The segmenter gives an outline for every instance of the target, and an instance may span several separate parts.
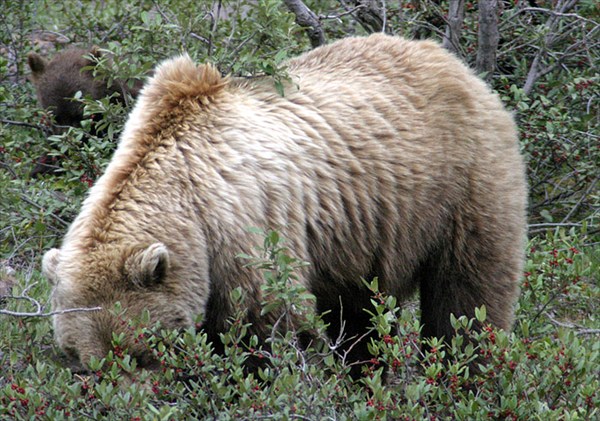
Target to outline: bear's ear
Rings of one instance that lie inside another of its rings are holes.
[[[134,254],[128,258],[125,264],[125,271],[127,276],[134,285],[138,287],[147,288],[160,284],[166,277],[169,266],[169,253],[167,247],[161,243],[154,243],[141,251]]]
[[[57,273],[57,266],[59,262],[60,258],[60,249],[54,248],[45,253],[42,262],[42,274],[49,280],[52,285],[57,285],[59,281]]]
[[[46,66],[46,62],[39,54],[32,52],[28,54],[28,64],[34,76],[38,76],[44,72]]]

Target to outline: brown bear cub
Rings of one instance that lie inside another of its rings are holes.
[[[88,96],[96,100],[109,96],[118,91],[120,95],[115,97],[115,101],[125,102],[128,94],[135,98],[141,88],[140,81],[130,89],[125,82],[116,81],[109,86],[105,80],[94,78],[93,69],[84,69],[87,67],[94,66],[95,62],[91,57],[100,58],[102,53],[97,46],[90,49],[72,48],[64,50],[54,56],[49,62],[36,53],[29,53],[28,58],[28,64],[31,70],[31,80],[35,88],[40,106],[52,113],[54,121],[52,128],[55,134],[62,133],[67,126],[78,127],[84,118],[84,111],[82,103],[73,98],[78,91],[84,96]],[[32,176],[52,172],[56,169],[57,161],[51,157],[45,156],[38,160],[37,164],[31,173]]]
[[[59,249],[48,250],[43,260],[43,272],[55,286],[52,301],[54,310],[100,306],[102,311],[58,314],[54,318],[55,338],[60,348],[86,365],[92,356],[102,357],[110,349],[112,333],[125,330],[110,310],[117,301],[132,319],[148,309],[152,320],[172,329],[190,326],[198,313],[204,316],[203,328],[215,343],[233,313],[229,293],[238,286],[245,290],[248,321],[252,321],[251,333],[267,339],[278,313],[262,314],[262,272],[235,257],[240,253],[252,254],[261,239],[247,231],[248,227],[276,228],[286,239],[290,254],[310,263],[296,279],[316,297],[316,310],[326,313],[330,336],[336,339],[343,319],[346,338],[363,336],[369,325],[370,294],[360,279],[378,278],[381,291],[404,300],[419,290],[424,337],[451,337],[450,314],[473,316],[475,307],[486,305],[489,323],[509,330],[524,260],[527,190],[514,121],[493,92],[456,58],[432,41],[411,41],[379,34],[363,38],[348,38],[314,50],[286,63],[290,81],[281,97],[269,78],[240,80],[223,76],[211,65],[194,63],[185,55],[162,63],[141,93],[106,172],[95,184]],[[349,362],[369,361],[368,338],[351,348]],[[128,335],[128,351],[142,361],[148,360],[147,350]]]

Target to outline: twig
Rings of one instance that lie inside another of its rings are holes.
[[[381,32],[386,34],[387,20],[387,7],[386,0],[381,0],[381,9],[382,27]]]
[[[357,5],[357,6],[344,12],[334,15],[319,15],[319,20],[331,20],[333,19],[338,20],[342,17],[347,15],[352,14],[355,12],[359,9],[364,8],[364,6],[362,5]]]
[[[50,133],[50,128],[47,127],[47,126],[36,124],[24,122],[4,119],[0,119],[0,123],[10,125],[27,127],[34,128],[43,132],[46,134]]]
[[[528,7],[521,9],[519,9],[517,13],[532,12],[538,12],[548,14],[559,17],[570,18],[575,18],[575,19],[594,24],[598,24],[599,23],[591,19],[586,18],[576,13],[564,13],[553,10],[543,8],[535,7]]]
[[[7,300],[17,300],[26,301],[35,307],[36,311],[34,312],[20,312],[3,309],[0,309],[0,314],[18,317],[45,317],[76,312],[80,312],[99,311],[103,309],[101,307],[83,308],[72,308],[48,312],[44,312],[44,306],[38,301],[28,295],[29,291],[37,284],[35,282],[28,285],[19,296],[5,295],[0,296],[0,302]]]
[[[190,32],[189,36],[200,41],[205,42],[203,43],[208,44],[211,42],[206,38],[201,36],[193,32]]]
[[[155,0],[153,0],[152,3],[153,3],[153,7],[160,15],[164,20],[164,21],[170,23],[168,24],[172,24],[172,20],[166,14],[160,6],[159,2]]]
[[[580,223],[538,223],[534,224],[529,224],[529,228],[545,228],[564,227],[580,227],[583,225]]]
[[[23,194],[19,194],[20,198],[25,202],[30,205],[40,210],[44,210],[44,208],[40,205],[34,202],[27,197]],[[65,227],[69,226],[69,223],[65,221],[61,218],[53,213],[49,213],[48,215],[55,220],[60,223]]]
[[[255,37],[258,32],[259,31],[256,31],[251,34],[237,46],[236,47],[228,56],[233,57],[233,61],[231,65],[227,70],[225,73],[227,74],[232,72],[233,68],[238,56],[238,52],[253,38]]]
[[[102,307],[93,307],[91,308],[74,308],[48,312],[44,313],[43,311],[29,312],[15,312],[8,310],[0,309],[0,315],[7,315],[17,317],[48,317],[56,315],[77,312],[85,312],[98,311],[102,310]],[[20,297],[6,296],[0,296],[0,299],[20,299]]]
[[[600,329],[596,329],[584,328],[580,326],[573,323],[567,322],[562,322],[556,319],[548,312],[543,312],[550,320],[554,324],[561,327],[572,329],[576,329],[576,334],[581,335],[600,334]]]
[[[571,216],[581,205],[595,186],[598,181],[599,178],[597,178],[591,182],[586,190],[581,196],[579,200],[573,207],[565,217],[563,218],[562,223],[565,223]]]
[[[18,178],[18,176],[14,169],[5,162],[4,161],[0,161],[0,168],[6,169],[6,170],[10,172],[12,177],[14,178]]]

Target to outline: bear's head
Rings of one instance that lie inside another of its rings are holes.
[[[71,48],[58,53],[51,61],[47,61],[36,53],[29,53],[28,58],[28,64],[31,70],[31,80],[35,87],[39,103],[44,108],[52,112],[56,126],[78,126],[83,119],[83,105],[78,101],[74,99],[75,94],[80,91],[82,95],[97,99],[103,98],[111,93],[105,81],[95,79],[92,70],[83,68],[94,66],[94,61],[91,57],[99,58],[102,54],[96,46],[89,50]],[[61,127],[57,127],[55,132],[60,132]]]
[[[128,322],[140,318],[146,309],[149,313],[151,325],[160,320],[162,328],[181,329],[193,325],[195,316],[200,312],[198,295],[182,287],[182,273],[172,261],[170,252],[163,243],[155,243],[145,247],[116,246],[101,245],[85,253],[53,249],[44,254],[42,272],[53,285],[52,304],[55,341],[68,358],[71,367],[87,368],[92,357],[103,358],[112,348],[113,334],[124,334],[124,349],[137,360],[138,367],[153,367],[155,362],[145,345],[135,337],[135,331]],[[115,305],[119,301],[121,309],[115,312]],[[63,255],[68,253],[68,259]]]

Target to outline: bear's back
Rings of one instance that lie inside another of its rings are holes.
[[[318,49],[288,62],[290,81],[281,97],[271,81],[237,81],[222,77],[211,65],[197,65],[185,56],[162,63],[142,93],[128,121],[118,149],[105,174],[94,187],[77,222],[73,225],[68,238],[80,243],[81,232],[92,242],[102,239],[108,241],[135,227],[139,240],[186,243],[164,230],[154,217],[167,209],[165,203],[173,204],[173,212],[191,207],[214,237],[209,246],[226,243],[234,256],[250,243],[246,227],[287,227],[285,234],[297,242],[291,246],[297,256],[311,261],[313,256],[342,272],[348,260],[356,261],[347,277],[358,279],[367,271],[378,248],[384,261],[386,250],[397,250],[393,243],[410,243],[416,237],[422,243],[399,251],[403,262],[417,262],[429,243],[447,227],[450,210],[468,201],[469,187],[483,192],[494,183],[525,189],[503,169],[492,175],[498,180],[473,188],[471,180],[497,166],[498,156],[504,161],[520,162],[512,119],[489,89],[455,58],[434,43],[407,41],[382,35],[346,39]],[[169,200],[134,202],[144,193]],[[117,209],[129,209],[121,219],[115,215]],[[489,200],[490,213],[500,198]],[[310,238],[323,238],[317,247]],[[113,231],[107,235],[103,231],[108,225]]]

